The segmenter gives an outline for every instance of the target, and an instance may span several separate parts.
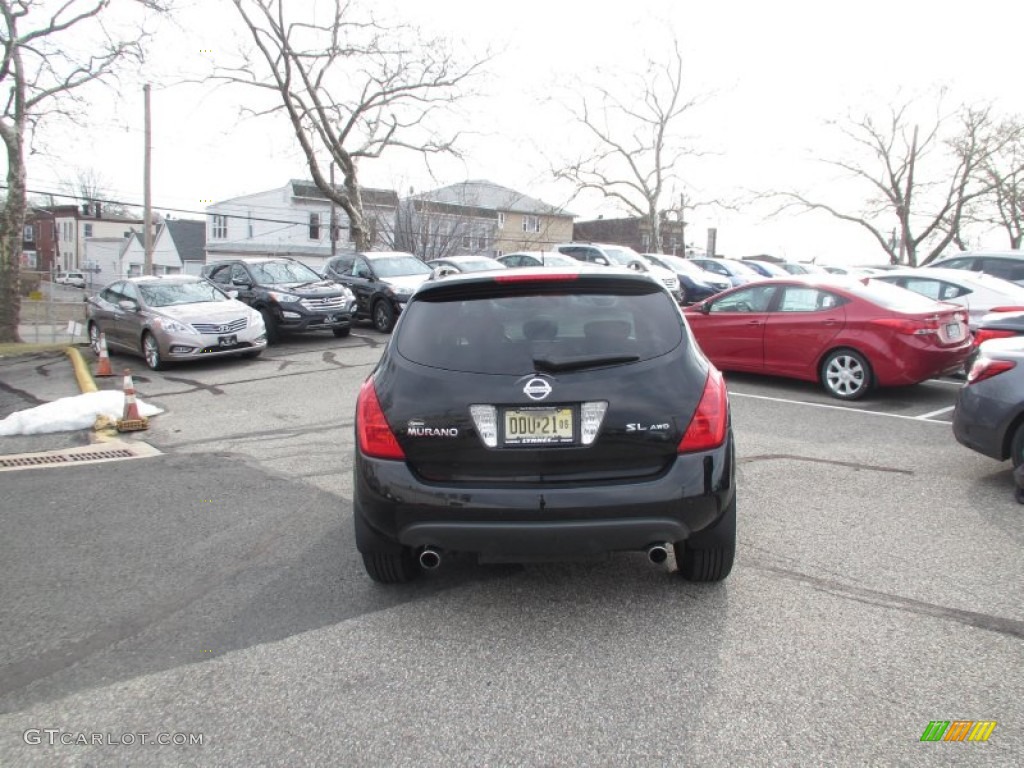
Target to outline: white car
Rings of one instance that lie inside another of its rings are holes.
[[[68,285],[80,288],[86,288],[86,282],[85,274],[80,272],[60,272],[53,281],[58,284]]]
[[[982,317],[993,310],[1005,311],[1024,310],[1024,286],[986,274],[971,272],[959,269],[928,268],[893,270],[887,271],[871,278],[897,285],[936,300],[957,304],[968,309],[968,323],[972,330],[976,330]]]
[[[606,266],[629,268],[646,274],[653,279],[662,283],[676,299],[680,301],[679,288],[679,280],[675,272],[656,265],[628,246],[622,246],[617,244],[572,242],[554,245],[554,249],[579,261]]]

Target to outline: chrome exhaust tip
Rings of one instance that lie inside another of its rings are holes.
[[[439,567],[442,559],[439,551],[431,547],[425,547],[419,556],[419,563],[421,567],[427,570],[433,570]]]
[[[668,553],[667,544],[661,543],[657,543],[648,546],[646,550],[647,555],[650,561],[655,564],[662,564],[668,559]]]

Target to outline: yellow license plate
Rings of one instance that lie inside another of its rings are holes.
[[[520,409],[507,409],[504,414],[504,445],[533,445],[572,444],[574,435],[573,412],[571,408]]]

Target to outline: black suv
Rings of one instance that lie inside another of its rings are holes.
[[[653,562],[665,562],[672,547],[680,573],[688,580],[715,581],[726,578],[733,564],[736,536],[735,463],[729,401],[723,378],[702,353],[676,303],[663,288],[643,275],[580,265],[575,267],[518,269],[504,274],[468,273],[425,283],[411,298],[377,366],[361,388],[356,407],[353,511],[356,543],[369,577],[383,583],[403,582],[440,563],[448,552],[472,553],[483,563],[600,555],[613,551],[646,551]]]
[[[414,290],[431,277],[432,269],[411,253],[386,251],[351,253],[334,257],[327,262],[324,271],[325,276],[349,288],[355,294],[357,305],[355,319],[370,320],[378,331],[390,333]]]
[[[203,267],[203,275],[223,290],[237,292],[237,298],[258,310],[265,321],[268,343],[276,343],[284,331],[332,330],[335,336],[341,337],[349,335],[351,318],[354,308],[354,297],[345,287],[324,279],[307,265],[293,259],[282,257],[269,257],[219,261]]]

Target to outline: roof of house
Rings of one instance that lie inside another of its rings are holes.
[[[164,223],[177,251],[179,258],[183,261],[205,260],[206,226],[205,221],[167,219]]]
[[[506,187],[484,180],[471,180],[411,196],[411,199],[497,211],[557,216],[573,217],[574,214],[540,200],[528,196]]]
[[[378,189],[363,187],[361,193],[364,206],[397,206],[399,195],[393,190]],[[312,181],[291,179],[290,183],[293,196],[321,200],[328,200],[327,196]],[[334,188],[344,195],[344,187],[335,183]]]

